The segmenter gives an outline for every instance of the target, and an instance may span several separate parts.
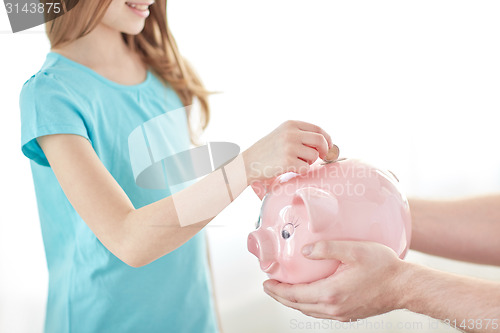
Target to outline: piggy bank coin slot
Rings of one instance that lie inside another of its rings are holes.
[[[338,161],[337,160],[339,156],[339,147],[334,144],[329,150],[324,159],[323,158],[323,163],[326,164],[332,163],[336,161]]]

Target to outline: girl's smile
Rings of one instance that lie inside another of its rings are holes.
[[[155,2],[142,3],[128,2],[124,3],[136,14],[141,17],[146,18],[148,17],[150,13],[149,10],[149,6],[153,4]]]

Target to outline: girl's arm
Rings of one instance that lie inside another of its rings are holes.
[[[459,200],[437,201],[414,199],[409,200],[412,216],[412,233],[411,248],[418,251],[449,258],[483,264],[500,265],[500,195],[489,195],[480,197]]]
[[[88,140],[78,135],[64,134],[47,135],[37,138],[66,196],[80,216],[106,248],[128,265],[135,267],[143,266],[176,249],[196,234],[248,186],[252,182],[271,178],[288,171],[304,171],[319,157],[323,158],[332,144],[330,137],[319,126],[297,121],[287,121],[225,166],[226,177],[219,168],[198,182],[170,196],[138,209],[135,208],[123,190],[101,162]],[[225,178],[230,181],[226,186]],[[228,185],[232,195],[230,199]]]

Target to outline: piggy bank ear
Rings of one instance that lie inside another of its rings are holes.
[[[338,212],[338,201],[331,193],[321,189],[313,187],[305,187],[297,190],[292,203],[293,206],[298,206],[303,205],[308,216],[309,220],[309,225],[308,227],[311,232],[321,232],[327,229],[334,221],[334,217]]]
[[[287,172],[272,178],[262,181],[254,181],[251,185],[254,191],[259,197],[262,201],[264,197],[267,193],[268,193],[272,186],[275,181],[281,184],[289,181],[293,179],[298,176],[298,174],[293,172]]]

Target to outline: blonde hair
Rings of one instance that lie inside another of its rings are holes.
[[[150,7],[150,16],[146,19],[144,29],[137,35],[122,34],[123,39],[127,46],[138,53],[141,59],[148,65],[166,82],[173,88],[186,108],[188,118],[190,118],[190,107],[195,96],[200,104],[201,114],[198,128],[189,127],[192,142],[196,144],[200,133],[205,129],[208,124],[210,116],[210,111],[208,103],[208,97],[209,93],[204,87],[198,76],[190,65],[180,54],[173,36],[168,26],[166,15],[166,0],[156,0]],[[65,13],[54,18],[47,14],[46,33],[53,49],[64,44],[69,43],[91,32],[101,21],[112,0],[61,0],[61,7]]]

